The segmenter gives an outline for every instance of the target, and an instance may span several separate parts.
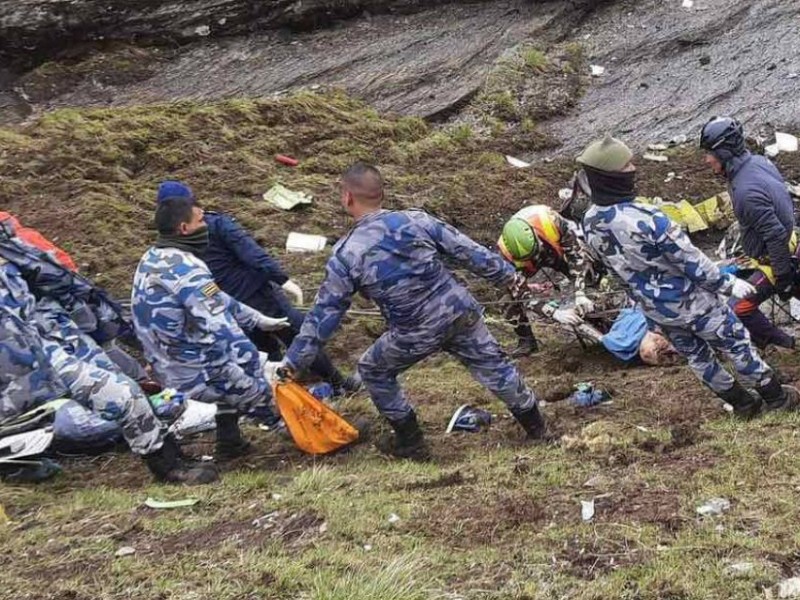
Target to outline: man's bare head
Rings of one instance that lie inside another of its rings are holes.
[[[383,191],[384,183],[380,171],[372,165],[362,162],[357,162],[347,169],[341,179],[342,205],[354,218],[358,219],[364,214],[372,212],[381,207],[384,195]]]

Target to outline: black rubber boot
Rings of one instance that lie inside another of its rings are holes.
[[[779,377],[773,376],[769,383],[757,389],[758,394],[760,395],[763,401],[763,410],[767,412],[779,410],[784,411],[795,411],[800,403],[800,393],[795,387],[787,385],[781,385]]]
[[[333,397],[342,397],[352,395],[357,393],[362,389],[363,385],[360,377],[356,374],[351,376],[343,377],[340,375],[336,381],[332,381],[333,391]]]
[[[519,337],[517,345],[511,352],[511,356],[514,358],[519,358],[531,355],[539,352],[539,347],[538,342],[535,337],[525,336],[527,337]]]
[[[239,417],[237,412],[218,412],[216,416],[216,452],[215,457],[219,460],[229,460],[241,457],[249,453],[252,448],[251,444],[243,438],[239,424]]]
[[[756,416],[761,412],[762,404],[759,398],[755,396],[740,384],[736,381],[730,390],[717,394],[721,399],[733,407],[733,412],[735,416],[745,419],[750,419]]]
[[[537,404],[525,411],[515,413],[514,416],[519,423],[526,432],[529,439],[547,441],[551,439],[544,418],[539,409]]]
[[[188,465],[182,460],[180,448],[175,438],[171,435],[167,435],[161,448],[143,457],[149,469],[153,474],[156,480],[163,482],[196,485],[211,483],[219,479],[217,469],[213,463],[199,463]]]
[[[411,412],[407,417],[399,421],[389,421],[389,423],[396,433],[393,438],[384,441],[381,449],[385,452],[395,457],[421,461],[430,459],[430,453],[424,438],[423,433],[419,426],[415,413]]]

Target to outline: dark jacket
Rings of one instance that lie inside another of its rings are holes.
[[[792,266],[789,242],[794,226],[793,204],[782,176],[773,163],[764,157],[747,152],[733,158],[725,165],[734,212],[741,227],[743,251],[749,256],[755,258],[768,257],[776,276],[786,275],[792,270]]]
[[[209,247],[203,258],[220,288],[234,298],[251,306],[255,303],[259,304],[259,311],[266,304],[273,302],[277,305],[281,304],[281,291],[275,286],[281,286],[289,279],[277,261],[266,253],[258,243],[229,215],[211,212],[205,212],[205,221],[209,230]]]

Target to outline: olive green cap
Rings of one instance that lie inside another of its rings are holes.
[[[585,166],[599,170],[609,172],[620,172],[632,160],[633,154],[629,147],[621,141],[608,135],[604,139],[593,142],[577,157],[576,161]]]

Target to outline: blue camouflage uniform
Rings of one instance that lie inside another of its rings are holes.
[[[446,350],[467,367],[475,378],[505,402],[514,414],[535,406],[536,399],[485,324],[480,305],[442,263],[442,256],[453,258],[497,285],[509,285],[515,277],[515,269],[500,257],[477,244],[454,228],[419,210],[396,211],[379,210],[362,218],[342,241],[335,246],[314,306],[286,355],[287,365],[299,371],[313,360],[319,349],[336,331],[356,292],[376,303],[390,327],[359,359],[358,370],[378,410],[390,421],[401,421],[413,411],[396,380],[399,374],[436,351]]]
[[[44,403],[67,395],[105,419],[118,422],[132,451],[139,454],[148,454],[160,448],[163,442],[164,428],[155,416],[146,396],[136,383],[123,374],[90,336],[83,332],[60,302],[43,295],[38,301],[17,265],[0,256],[0,419],[11,418]]]
[[[586,241],[590,252],[628,285],[631,296],[638,302],[648,319],[660,327],[680,354],[687,358],[690,366],[701,380],[716,393],[726,392],[734,386],[734,378],[720,365],[716,351],[729,359],[743,384],[761,388],[772,379],[772,370],[761,358],[752,344],[748,332],[727,304],[719,299],[718,294],[728,292],[733,284],[732,276],[722,274],[710,259],[693,245],[686,235],[662,212],[656,208],[629,200],[608,206],[591,205],[583,220]]]
[[[259,315],[255,310],[237,301],[219,289],[205,263],[190,253],[179,249],[151,247],[142,257],[134,277],[132,296],[132,311],[135,330],[155,375],[162,385],[174,388],[198,400],[217,403],[224,410],[235,409],[241,413],[270,398],[270,389],[264,375],[258,351],[241,328],[253,329]]]

